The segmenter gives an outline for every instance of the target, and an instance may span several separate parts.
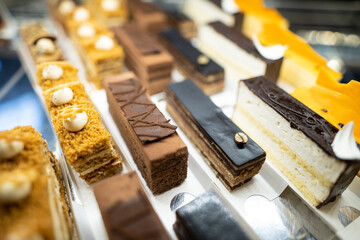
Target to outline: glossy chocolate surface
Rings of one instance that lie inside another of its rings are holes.
[[[242,146],[235,143],[234,137],[236,133],[241,132],[245,133],[238,127],[224,114],[220,108],[216,106],[204,92],[195,84],[190,79],[182,82],[170,84],[168,86],[169,90],[191,115],[198,127],[214,146],[214,150],[220,149],[219,155],[225,155],[224,159],[228,158],[231,162],[230,166],[233,165],[240,167],[248,163],[254,163],[261,161],[265,158],[265,153],[262,148],[249,137],[247,143]],[[229,165],[228,161],[223,163]]]
[[[177,29],[171,28],[161,32],[161,36],[175,49],[176,49],[178,53],[182,54],[194,67],[194,68],[205,76],[222,72],[225,70],[219,65],[211,59],[209,57],[209,62],[206,64],[202,64],[198,63],[199,56],[204,55],[200,51],[191,44],[188,40],[183,37]]]

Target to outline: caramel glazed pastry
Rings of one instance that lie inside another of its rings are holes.
[[[187,178],[187,167],[188,151],[186,146],[176,132],[176,127],[169,122],[151,100],[145,89],[137,80],[133,73],[129,72],[122,75],[115,76],[105,79],[105,83],[110,112],[123,136],[132,155],[142,175],[151,191],[155,194],[159,194],[179,185]]]
[[[59,61],[64,60],[60,47],[58,46],[56,37],[50,35],[47,31],[42,24],[36,23],[32,24],[25,25],[20,28],[20,34],[25,43],[29,49],[31,55],[33,59],[36,64],[49,61]]]
[[[233,123],[204,93],[201,89],[190,80],[177,83],[169,84],[167,92],[167,110],[203,156],[205,160],[228,190],[232,190],[250,180],[254,175],[258,173],[265,160],[266,155],[262,148]]]
[[[110,240],[125,239],[167,240],[170,238],[149,200],[135,171],[133,171],[128,173],[114,176],[99,182],[93,185],[94,194],[98,203],[103,220]]]
[[[77,76],[77,69],[67,62],[49,62],[38,65],[38,70],[37,75],[40,85],[44,90],[43,94],[47,108],[49,112],[54,129],[58,137],[62,149],[67,161],[80,175],[88,184],[93,183],[101,179],[114,175],[122,170],[122,161],[115,149],[114,149],[110,134],[103,126],[100,116],[89,99],[83,86],[80,82]]]
[[[0,239],[5,240],[22,239],[39,240],[48,239],[65,240],[74,238],[73,224],[69,214],[69,209],[65,197],[65,193],[61,182],[60,171],[57,161],[49,150],[46,141],[42,139],[40,134],[30,126],[24,127],[17,127],[11,130],[0,132]]]

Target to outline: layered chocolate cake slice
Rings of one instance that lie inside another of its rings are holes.
[[[145,31],[140,28],[138,24],[134,23],[129,23],[114,29],[115,35],[124,48],[126,55],[126,62],[128,67],[135,72],[144,87],[147,88],[150,94],[158,93],[164,90],[166,86],[171,80],[171,74],[173,67],[173,58],[156,40]]]
[[[195,83],[209,95],[222,91],[224,87],[224,69],[219,65],[215,62],[206,56],[200,51],[191,44],[191,42],[182,37],[180,33],[177,29],[172,28],[164,31],[160,33],[161,38],[164,45],[174,57],[176,67],[186,78],[190,78],[195,81]]]
[[[210,99],[203,91],[190,80],[185,81],[168,85],[167,96],[167,109],[177,123],[193,143],[217,176],[230,191],[249,180],[258,173],[265,160],[265,153],[259,145],[249,137],[228,118]]]
[[[168,240],[170,238],[156,213],[153,208],[145,192],[135,171],[133,171],[126,174],[115,176],[94,184],[93,187],[94,193],[99,206],[102,217],[110,240],[127,239],[145,239]]]
[[[216,21],[204,26],[200,27],[198,36],[202,50],[225,68],[230,67],[240,73],[252,76],[265,76],[276,83],[279,76],[283,58],[276,60],[271,60],[266,58],[259,53],[252,40],[247,37],[240,32],[223,24],[222,22]]]
[[[239,82],[238,97],[233,118],[234,122],[241,127],[246,127],[249,133],[267,152],[271,161],[301,193],[311,204],[319,208],[327,203],[335,200],[337,196],[341,194],[353,180],[360,168],[360,161],[353,159],[342,159],[336,156],[331,146],[338,131],[336,127],[264,77],[258,77]]]
[[[124,74],[106,78],[105,84],[109,105],[110,112],[114,119],[142,175],[151,191],[155,194],[159,194],[179,185],[186,179],[187,173],[187,164],[188,152],[186,146],[176,132],[176,126],[172,125],[158,109],[135,76],[132,72]]]
[[[173,227],[176,234],[180,240],[216,240],[220,239],[233,240],[239,240],[237,239],[247,240],[251,239],[248,233],[239,224],[224,204],[213,191],[209,191],[196,198],[196,199],[180,208],[176,212],[176,221]]]
[[[29,126],[24,127],[17,127],[11,130],[0,132],[0,239],[46,239],[65,240],[74,238],[74,232],[73,223],[69,213],[69,209],[66,200],[59,167],[58,163],[49,149],[46,142],[36,130]]]

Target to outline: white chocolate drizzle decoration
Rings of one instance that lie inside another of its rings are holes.
[[[54,52],[55,52],[56,48],[54,43],[51,39],[47,38],[40,38],[36,43],[36,49],[39,53],[46,54],[50,54]]]
[[[110,37],[103,35],[101,36],[100,36],[98,40],[97,40],[95,44],[95,48],[99,50],[109,50],[113,49],[114,45],[114,42]]]
[[[8,159],[13,157],[20,153],[24,148],[24,143],[21,141],[16,140],[10,141],[8,141],[4,139],[0,139],[0,160],[3,159]]]
[[[42,73],[43,78],[48,79],[56,80],[60,79],[63,74],[63,69],[60,67],[56,65],[49,65],[45,67],[44,66]]]
[[[354,136],[354,122],[352,121],[348,123],[343,127],[343,128],[339,130],[335,137],[333,142],[331,145],[334,152],[337,157],[341,159],[354,160],[360,160],[360,150],[357,145]]]
[[[91,37],[95,35],[95,30],[92,25],[88,24],[85,24],[81,25],[78,29],[77,34],[81,37]]]
[[[66,87],[61,89],[60,89],[52,93],[51,98],[52,103],[57,106],[59,106],[67,103],[71,101],[72,100],[74,95],[72,90],[70,88]]]
[[[271,60],[277,60],[283,57],[285,52],[288,47],[280,44],[278,44],[271,46],[263,46],[260,42],[255,34],[253,34],[252,37],[252,41],[260,55],[261,55],[265,58]]]

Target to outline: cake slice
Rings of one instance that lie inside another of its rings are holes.
[[[186,179],[187,173],[187,164],[188,152],[186,146],[176,132],[176,126],[172,125],[157,108],[150,98],[146,91],[138,81],[133,73],[130,72],[125,74],[111,77],[105,79],[106,92],[108,99],[110,112],[122,135],[142,175],[151,191],[155,194],[159,194],[179,185]]]
[[[164,31],[160,34],[163,44],[169,51],[174,57],[176,66],[183,76],[187,78],[191,78],[205,93],[210,95],[222,91],[224,87],[224,69],[219,65],[215,62],[206,56],[200,51],[192,45],[189,41],[182,37],[180,33],[177,29],[172,28]]]
[[[190,80],[177,83],[169,84],[167,91],[167,110],[202,155],[207,163],[212,169],[228,190],[232,190],[250,180],[254,175],[258,173],[265,160],[265,152],[249,137],[228,118],[210,99],[203,91]]]
[[[234,240],[242,239],[243,240],[247,240],[251,239],[244,227],[239,225],[239,224],[224,204],[213,191],[208,191],[189,203],[183,206],[176,211],[176,221],[173,227],[177,237],[181,240],[215,240],[219,239]]]
[[[197,28],[195,22],[186,16],[186,15],[179,11],[175,10],[169,10],[165,11],[167,14],[168,20],[171,26],[174,27],[179,30],[179,31],[184,38],[189,39],[196,37],[197,33]]]
[[[31,55],[36,65],[37,64],[42,62],[55,61],[59,61],[64,60],[60,47],[58,46],[56,37],[50,35],[43,25],[38,23],[29,24],[21,26],[20,31],[20,35],[29,49]]]
[[[201,48],[206,53],[225,68],[229,66],[240,73],[252,76],[258,76],[263,75],[275,82],[276,82],[279,76],[283,58],[276,60],[271,60],[264,57],[259,53],[252,41],[240,32],[232,28],[230,28],[221,22],[217,21],[204,26],[200,27],[198,36]]]
[[[318,208],[332,201],[346,189],[356,175],[360,168],[360,161],[341,159],[336,156],[331,145],[338,131],[333,125],[274,84],[264,77],[258,77],[239,82],[238,97],[233,117],[234,122],[241,127],[246,127],[249,133],[267,152],[270,160],[277,167],[311,204]]]
[[[42,139],[40,134],[30,126],[24,127],[17,127],[11,130],[0,132],[0,234],[0,239],[50,239],[63,240],[72,239],[74,236],[73,222],[69,214],[69,210],[62,182],[60,170],[57,161],[49,150],[46,141]]]
[[[76,69],[67,63],[69,70],[65,69],[60,79],[65,76],[68,81],[61,84],[54,84],[43,92],[44,99],[54,128],[67,161],[80,175],[87,183],[93,183],[101,179],[114,175],[122,170],[122,161],[115,149],[114,149],[110,134],[104,127],[101,121],[100,114],[98,113],[89,99],[84,87],[78,80],[76,73]],[[38,76],[42,78],[44,69],[48,66],[54,66],[61,67],[61,63],[54,62],[43,64],[39,67]],[[56,79],[52,82],[58,83]],[[52,75],[51,70],[48,74]]]
[[[145,192],[135,171],[133,171],[125,174],[114,176],[93,185],[94,194],[98,203],[103,220],[110,240],[121,239],[147,239],[166,240],[170,238],[156,213],[153,208]]]
[[[106,26],[111,27],[120,25],[127,21],[129,13],[128,14],[127,0],[86,0],[85,2],[89,5],[93,12],[97,12],[96,16],[98,20],[99,21]]]
[[[123,47],[126,53],[126,62],[128,67],[135,72],[144,87],[147,88],[151,95],[163,91],[168,83],[171,81],[171,74],[173,66],[173,58],[155,39],[143,30],[135,23],[129,23],[114,29],[117,38]]]

